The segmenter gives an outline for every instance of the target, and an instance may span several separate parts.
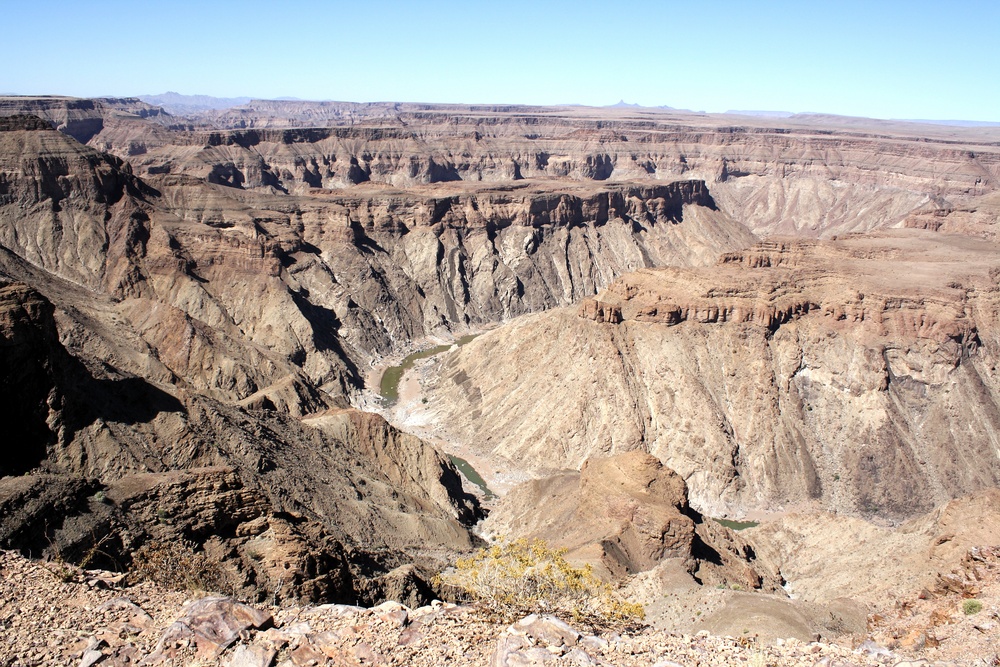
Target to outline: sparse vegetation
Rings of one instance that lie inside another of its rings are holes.
[[[973,615],[981,611],[983,607],[982,602],[976,599],[967,599],[963,601],[962,610],[965,615]]]
[[[158,541],[151,541],[144,544],[134,552],[131,571],[135,576],[173,590],[227,592],[233,588],[228,574],[216,563],[210,562],[201,552],[196,552],[193,545],[183,541],[162,542]]]
[[[596,627],[625,629],[638,627],[645,618],[643,606],[622,599],[613,586],[599,579],[590,566],[576,567],[565,560],[565,550],[551,548],[542,540],[521,540],[502,542],[478,551],[468,558],[459,559],[453,571],[442,574],[438,582],[458,587],[473,601],[479,602],[482,612],[501,622],[510,622],[531,613],[549,614],[571,621]]]
[[[66,560],[60,548],[50,541],[50,555],[47,561],[47,569],[65,583],[77,580],[82,571],[86,568],[99,556],[109,557],[101,548],[112,536],[107,534],[99,540],[92,534],[93,543],[76,563],[72,563]]]

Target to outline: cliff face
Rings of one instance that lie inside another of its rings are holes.
[[[718,205],[758,233],[824,236],[905,224],[912,213],[975,209],[977,198],[996,191],[1000,170],[1000,135],[991,128],[955,128],[908,123],[805,115],[781,120],[649,110],[534,107],[255,101],[241,107],[176,118],[134,99],[2,98],[0,112],[40,114],[75,138],[131,161],[140,176],[186,175],[237,188],[276,193],[309,194],[316,189],[349,190],[366,183],[402,188],[441,183],[512,183],[520,180],[553,179],[578,182],[702,180],[710,184]]]
[[[242,409],[201,396],[181,386],[157,385],[113,367],[114,358],[80,360],[69,353],[58,339],[53,306],[34,290],[16,282],[0,287],[0,350],[4,360],[3,408],[14,431],[7,441],[2,472],[8,475],[43,472],[89,479],[91,486],[118,483],[140,473],[215,466],[228,466],[259,501],[275,511],[303,512],[312,519],[326,523],[326,529],[346,543],[400,547],[415,544],[469,545],[469,537],[462,525],[475,519],[477,505],[463,494],[456,470],[425,442],[397,431],[376,415],[336,409],[317,421],[305,423],[272,410]]]
[[[120,554],[157,532],[95,510],[87,498],[142,474],[167,475],[168,471],[225,468],[257,509],[239,520],[245,523],[282,511],[303,514],[323,535],[360,548],[469,547],[472,538],[465,527],[479,517],[476,502],[464,494],[455,468],[421,440],[396,431],[379,417],[343,409],[342,395],[360,388],[360,366],[427,333],[494,321],[584,298],[625,271],[666,262],[695,263],[752,241],[752,234],[719,211],[703,183],[696,181],[563,190],[544,183],[528,187],[351,193],[318,193],[311,197],[251,192],[186,176],[164,176],[152,188],[121,159],[82,145],[33,116],[6,117],[0,133],[0,268],[6,278],[4,322],[7,404],[25,431],[4,472],[28,475],[3,501],[16,505],[29,496],[38,509],[3,530],[21,536],[37,516],[74,517],[66,527],[53,523],[52,543],[83,554],[88,548],[79,526],[116,532]],[[68,492],[36,496],[41,472],[57,477]],[[237,545],[236,524],[216,527]]]
[[[686,478],[693,505],[710,514],[766,509],[814,501],[835,511],[901,517],[927,509],[944,500],[997,484],[1000,472],[995,446],[1000,416],[996,357],[998,348],[996,247],[982,241],[911,233],[851,238],[830,242],[775,241],[726,256],[713,268],[645,270],[624,277],[579,309],[555,311],[517,321],[450,354],[426,389],[429,409],[462,440],[533,471],[577,467],[589,456],[634,449],[648,450]]]
[[[59,348],[58,335],[51,320],[51,305],[25,285],[9,284],[0,285],[0,363],[4,370],[3,382],[0,386],[0,409],[3,421],[9,428],[8,445],[0,467],[0,476],[22,474],[35,468],[47,456],[47,448],[55,439],[50,431],[48,420],[53,409],[58,406],[59,397],[55,389],[53,358]]]
[[[350,391],[361,383],[358,368],[427,334],[496,321],[587,297],[625,271],[670,263],[695,264],[754,240],[748,231],[719,211],[703,183],[696,181],[572,189],[543,183],[524,187],[414,191],[373,190],[302,197],[268,196],[182,177],[165,177],[155,190],[133,176],[128,165],[52,131],[15,128],[0,135],[4,148],[0,162],[0,243],[20,259],[54,277],[124,300],[116,308],[146,346],[157,350],[157,365],[221,400],[244,400],[297,374],[336,393]]]
[[[246,189],[305,194],[317,189],[348,190],[365,183],[403,188],[440,183],[512,183],[522,180],[551,179],[587,183],[611,181],[659,182],[687,179],[706,181],[720,207],[760,234],[786,233],[814,236],[863,231],[899,224],[914,210],[969,207],[968,201],[996,190],[1000,171],[998,136],[990,129],[944,128],[874,121],[847,124],[828,118],[804,116],[780,121],[664,112],[596,109],[256,102],[241,108],[202,116],[190,131],[152,136],[104,133],[93,144],[131,158],[140,174],[187,174]]]
[[[21,474],[0,504],[47,497],[9,536],[43,517],[69,516],[67,545],[80,526],[113,525],[91,500],[97,492],[141,505],[147,520],[159,494],[179,506],[189,489],[197,508],[211,507],[213,484],[225,484],[225,504],[250,508],[234,523],[217,518],[228,542],[205,549],[243,549],[251,538],[301,542],[303,563],[328,540],[364,548],[468,547],[478,506],[461,491],[455,469],[426,443],[395,430],[379,417],[346,409],[368,366],[422,338],[520,318],[452,355],[428,395],[428,409],[465,441],[539,473],[578,467],[590,456],[642,448],[683,475],[695,506],[712,514],[813,501],[840,511],[901,516],[996,482],[996,272],[994,246],[923,232],[812,242],[775,239],[746,251],[757,239],[741,220],[762,232],[785,230],[808,236],[897,225],[991,236],[999,152],[988,131],[825,128],[810,122],[737,127],[717,118],[586,110],[273,103],[179,121],[133,100],[3,99],[0,104],[0,320],[10,418],[28,415],[4,473]],[[124,535],[150,527],[115,524]],[[45,497],[48,479],[65,493]]]
[[[352,601],[351,582],[336,573],[349,562],[342,549],[407,551],[415,545],[467,549],[473,538],[466,527],[479,516],[477,502],[463,492],[456,469],[424,441],[400,433],[379,417],[344,410],[344,400],[321,391],[316,380],[332,378],[334,390],[348,387],[351,365],[322,310],[286,285],[278,241],[226,237],[209,225],[187,225],[164,207],[165,195],[139,180],[121,160],[83,146],[34,117],[5,119],[0,132],[0,323],[0,403],[12,437],[4,441],[0,504],[8,508],[0,524],[2,546],[37,553],[43,548],[82,558],[106,534],[99,547],[111,566],[125,567],[135,548],[148,542],[188,542],[212,558],[225,560],[245,547],[250,537],[275,558],[271,574],[280,575],[284,566],[303,572],[300,579],[283,581],[282,596]],[[237,584],[251,588],[267,580],[262,565],[245,553]],[[306,413],[329,415],[309,425],[299,418]],[[179,238],[198,248],[196,258],[186,255]],[[366,562],[367,577],[381,572]],[[166,522],[156,507],[176,518]]]
[[[136,261],[143,253],[148,231],[145,201],[154,191],[132,175],[130,167],[119,158],[94,151],[59,133],[38,125],[37,118],[9,119],[0,138],[0,244],[16,252],[31,264],[88,287],[120,295],[135,291]]]

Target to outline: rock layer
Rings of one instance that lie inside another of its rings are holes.
[[[452,465],[422,440],[398,432],[376,415],[341,408],[307,423],[271,410],[241,408],[113,370],[93,371],[66,350],[59,340],[51,303],[26,286],[11,282],[0,287],[0,345],[8,382],[24,381],[17,388],[5,383],[5,409],[15,410],[10,422],[22,425],[6,443],[4,473],[14,476],[0,478],[0,545],[37,556],[42,554],[118,568],[131,567],[137,548],[182,542],[228,574],[230,585],[253,594],[263,591],[285,598],[356,600],[368,587],[362,581],[354,588],[343,544],[357,552],[357,560],[366,561],[366,549],[403,554],[414,548],[466,549],[474,542],[466,526],[478,519],[478,502],[463,492],[458,474]],[[380,576],[378,569],[366,564],[365,576]]]
[[[667,110],[552,107],[484,106],[257,101],[239,107],[197,115],[181,121],[132,99],[75,100],[68,98],[0,98],[0,114],[37,113],[92,145],[130,159],[141,175],[184,174],[243,189],[305,194],[317,188],[350,189],[365,182],[400,187],[447,182],[513,182],[523,179],[562,179],[578,181],[669,181],[685,178],[710,181],[720,206],[760,233],[791,233],[814,236],[863,231],[904,223],[914,211],[968,209],[977,198],[996,191],[1000,169],[997,130],[807,115],[776,119],[696,114]],[[92,124],[83,135],[66,122],[70,119]],[[995,226],[995,214],[986,225]]]
[[[510,461],[502,466],[542,471],[577,467],[588,457],[635,449],[648,450],[686,478],[694,507],[711,514],[777,509],[786,504],[815,501],[835,511],[902,517],[999,482],[1000,466],[995,447],[1000,416],[995,368],[998,345],[996,247],[983,241],[910,232],[824,242],[774,241],[725,257],[713,268],[645,270],[627,276],[576,310],[559,310],[518,320],[445,356],[437,376],[425,386],[428,410],[459,439]]]

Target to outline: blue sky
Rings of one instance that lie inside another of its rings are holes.
[[[196,2],[0,0],[3,22],[0,28],[0,92],[85,96],[151,94],[169,90],[189,94],[343,100],[606,105],[619,101],[712,111],[755,109],[822,112],[876,117],[1000,121],[1000,1],[742,2],[719,0],[593,2],[589,1],[433,2],[377,0],[342,2]]]

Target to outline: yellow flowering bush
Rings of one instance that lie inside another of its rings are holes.
[[[645,616],[642,605],[626,601],[619,596],[613,586],[601,580],[594,574],[590,565],[577,568],[565,560],[566,549],[552,549],[541,539],[520,539],[515,541],[502,541],[457,561],[454,569],[440,575],[440,582],[461,589],[471,601],[477,602],[483,612],[501,622],[511,622],[530,613],[549,614],[571,621],[587,623],[600,628],[628,628],[640,625]]]

